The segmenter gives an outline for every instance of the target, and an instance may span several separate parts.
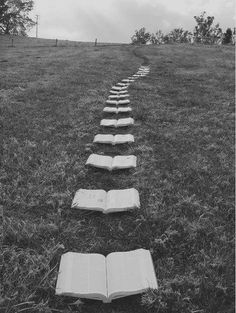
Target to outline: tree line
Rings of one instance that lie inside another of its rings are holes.
[[[135,31],[135,34],[131,38],[132,44],[148,44],[146,43],[154,44],[177,43],[192,43],[215,44],[235,44],[235,35],[236,31],[231,29],[232,28],[227,28],[225,34],[220,27],[218,23],[213,25],[214,20],[214,16],[207,16],[205,11],[198,16],[193,16],[197,24],[195,27],[193,32],[191,32],[182,28],[176,28],[171,31],[167,34],[164,34],[161,30],[157,30],[156,33],[151,33],[146,31],[145,27]]]

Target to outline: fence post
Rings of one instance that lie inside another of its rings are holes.
[[[57,48],[58,44],[58,39],[56,39],[56,43],[55,45]]]
[[[13,43],[14,41],[12,37],[12,46],[10,47],[13,47]]]
[[[95,40],[95,48],[97,45],[97,37]]]

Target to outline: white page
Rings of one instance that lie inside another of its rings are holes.
[[[113,144],[114,140],[114,136],[109,134],[97,134],[94,138],[93,142],[98,143],[106,143]]]
[[[101,126],[112,127],[116,127],[117,123],[117,120],[115,119],[102,119],[100,123]]]
[[[108,104],[117,105],[118,103],[118,101],[114,100],[106,100],[107,105]]]
[[[95,210],[102,211],[105,209],[107,200],[106,201],[107,196],[106,191],[102,190],[95,190],[79,189],[76,193],[72,203],[72,208],[82,209]]]
[[[106,265],[105,256],[98,254],[86,254],[71,252],[69,252],[62,255],[56,289],[56,295],[65,295],[77,297],[96,298],[100,296],[104,299],[107,295]]]
[[[120,107],[117,109],[118,113],[123,113],[130,112],[133,110],[129,107]]]
[[[134,136],[130,134],[126,134],[122,135],[121,134],[117,134],[116,136],[115,134],[114,140],[115,144],[129,143],[134,142]]]
[[[116,113],[117,114],[118,113],[117,108],[109,107],[105,107],[103,110],[103,112],[110,113]]]
[[[118,101],[118,105],[121,104],[129,104],[130,102],[130,100],[126,99],[124,100],[120,100]]]
[[[86,165],[88,165],[100,168],[111,170],[112,168],[112,164],[113,160],[112,157],[108,156],[106,156],[95,154],[91,154],[88,159],[86,163]]]
[[[136,156],[132,155],[127,155],[129,156],[115,156],[113,159],[112,165],[112,169],[118,169],[135,168],[136,166]]]
[[[118,119],[117,123],[117,127],[122,127],[132,125],[134,124],[134,122],[133,118],[124,118],[122,119]]]
[[[151,255],[149,250],[141,249],[128,252],[117,252],[109,254],[106,259],[107,267],[108,294],[111,298],[115,298],[139,293],[144,291],[149,288],[157,289],[157,282],[152,261]]]
[[[117,190],[111,190],[107,193],[106,212],[116,212],[134,209],[140,207],[139,196],[138,191],[133,188],[129,188],[131,189]]]

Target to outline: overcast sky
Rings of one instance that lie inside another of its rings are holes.
[[[227,27],[233,28],[235,24],[235,7],[234,0],[66,0],[35,0],[35,6],[32,17],[39,13],[39,37],[44,38],[53,38],[84,41],[94,41],[96,37],[100,42],[130,42],[130,38],[134,33],[135,29],[139,29],[144,26],[148,31],[154,32],[159,28],[165,33],[175,28],[182,27],[185,29],[192,31],[196,23],[193,17],[195,15],[200,15],[201,11],[206,11],[208,15],[214,15],[215,19],[214,23],[219,22],[224,32]],[[31,36],[35,36],[35,27],[30,33]]]

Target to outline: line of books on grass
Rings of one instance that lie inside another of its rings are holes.
[[[111,253],[106,257],[100,254],[89,254],[69,252],[62,255],[60,265],[56,288],[56,294],[60,295],[100,300],[105,303],[109,303],[114,299],[142,293],[149,289],[158,289],[157,281],[150,251],[142,249],[125,252],[115,252]],[[111,190],[107,192],[104,190],[95,190],[79,189],[75,195],[72,204],[72,208],[83,210],[93,210],[102,212],[106,214],[125,211],[140,208],[139,192],[133,188],[120,190]],[[91,154],[87,160],[86,165],[111,170],[131,168],[136,168],[137,159],[134,155],[112,157],[103,155]],[[111,105],[127,104],[131,101],[123,98],[130,97],[127,93],[127,88],[130,83],[135,81],[138,77],[146,75],[149,71],[149,67],[141,66],[136,74],[123,80],[111,89],[109,98],[106,102]],[[116,136],[99,134],[94,137],[94,143],[108,143],[113,145],[117,144],[134,142],[134,137],[129,134],[122,135],[118,134]],[[133,125],[135,121],[131,118],[117,120],[111,119],[103,119],[99,125],[103,126],[119,127]],[[130,112],[132,108],[113,108],[107,107],[102,111],[110,113]]]

